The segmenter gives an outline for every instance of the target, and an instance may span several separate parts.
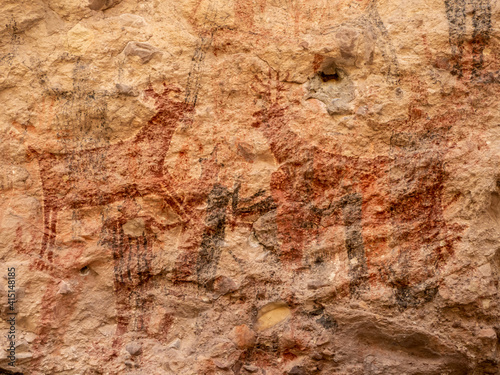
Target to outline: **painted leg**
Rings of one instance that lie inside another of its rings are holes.
[[[472,0],[473,9],[472,18],[473,27],[472,44],[473,48],[472,52],[473,56],[472,77],[473,79],[479,77],[483,68],[483,52],[490,38],[491,26],[491,6],[489,0]]]
[[[226,213],[230,198],[230,194],[227,188],[219,185],[215,185],[209,194],[205,222],[205,231],[204,231],[197,262],[197,273],[199,284],[210,288],[214,277],[217,271],[218,264],[222,250],[223,243],[225,238]]]
[[[368,280],[366,258],[362,233],[362,197],[360,193],[355,193],[343,197],[342,201],[343,219],[345,230],[345,242],[349,263],[349,273],[351,278],[350,285],[350,291],[352,295],[358,294],[361,289],[365,289],[369,287]]]
[[[54,209],[52,211],[50,226],[50,234],[48,246],[48,252],[47,256],[49,263],[52,263],[53,257],[53,249],[55,248],[56,230],[57,222],[58,210]]]
[[[44,227],[43,231],[42,244],[40,252],[40,257],[43,257],[48,246],[50,234],[51,227],[50,222],[50,218],[52,209],[50,205],[46,202],[44,202],[44,206],[43,210],[44,216]]]

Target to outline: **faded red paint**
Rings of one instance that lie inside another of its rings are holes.
[[[369,278],[372,283],[381,280],[395,287],[404,287],[422,282],[453,254],[453,244],[459,237],[458,228],[449,228],[443,217],[442,197],[446,175],[443,164],[443,156],[447,148],[447,132],[449,128],[447,121],[439,117],[428,120],[416,101],[409,109],[407,124],[392,124],[393,128],[400,130],[393,138],[391,155],[373,158],[351,157],[325,151],[308,144],[290,129],[287,124],[286,108],[281,102],[281,92],[285,88],[277,75],[277,82],[264,83],[258,79],[263,90],[259,92],[267,102],[266,107],[256,112],[254,126],[259,128],[268,140],[271,150],[280,166],[271,179],[271,193],[277,205],[277,226],[281,261],[296,269],[306,267],[307,247],[317,239],[327,236],[326,227],[343,226],[346,230],[346,247],[359,246],[354,252],[358,262],[366,261],[365,269],[353,270],[350,276],[360,278],[361,284]],[[397,253],[419,258],[417,264],[429,268],[431,273],[424,275],[417,273],[396,271],[393,266],[399,261],[393,257],[382,258],[391,253],[391,249],[396,249]],[[362,254],[356,227],[355,206],[347,207],[343,202],[347,199],[360,199],[362,203],[360,223],[362,227]],[[421,258],[421,251],[430,254],[425,260]],[[353,236],[349,245],[349,235]]]
[[[33,252],[34,248],[23,244],[18,240],[16,250],[33,258],[30,268],[47,272],[51,279],[42,299],[36,340],[33,345],[34,357],[30,367],[35,374],[47,352],[56,349],[56,341],[50,341],[51,336],[61,341],[72,317],[82,289],[79,281],[73,284],[73,292],[66,295],[57,294],[60,280],[73,280],[81,266],[77,260],[83,250],[82,246],[72,253],[72,260],[53,256],[57,230],[57,215],[60,210],[105,205],[124,199],[126,204],[136,196],[155,194],[161,196],[185,222],[189,217],[181,206],[182,200],[177,194],[170,175],[163,165],[174,132],[179,124],[191,121],[192,105],[172,99],[171,95],[181,92],[175,88],[166,86],[161,94],[157,94],[151,88],[145,91],[145,97],[155,98],[157,112],[132,140],[120,142],[110,146],[87,150],[66,155],[58,155],[30,150],[38,158],[43,191],[43,204],[44,230],[40,252],[38,256]],[[152,258],[151,245],[136,252],[130,239],[126,244],[120,243],[113,253],[115,265],[115,290],[117,302],[118,320],[117,334],[121,335],[130,329],[148,331],[152,302],[147,295],[150,288],[151,271],[150,262]],[[124,254],[135,260],[144,259],[144,264],[137,263],[137,268],[130,264],[126,272],[130,279],[128,283],[120,279],[119,265],[125,261]],[[166,340],[172,318],[167,314],[162,319],[162,329],[152,334],[160,340]],[[104,231],[110,227],[119,228],[130,218],[125,214],[115,221],[106,222]],[[152,225],[158,224],[146,217],[145,223],[149,234]],[[88,163],[89,160],[100,160],[100,163]],[[145,241],[150,244],[154,241],[149,237]],[[137,293],[138,299],[131,298],[133,293]]]
[[[163,342],[167,339],[168,333],[173,321],[169,314],[165,314],[161,319],[159,332],[152,330],[150,324],[155,304],[153,295],[154,285],[153,280],[155,276],[152,264],[154,260],[156,239],[153,228],[160,230],[169,230],[171,226],[161,225],[150,217],[142,217],[134,214],[135,205],[130,199],[123,203],[119,217],[107,219],[104,224],[100,243],[110,248],[113,257],[114,275],[114,286],[117,323],[114,344],[115,348],[122,343],[120,337],[129,332],[142,332]],[[145,225],[142,235],[132,236],[125,233],[123,227],[130,218],[143,220]]]
[[[83,287],[78,279],[78,270],[79,268],[77,260],[82,253],[82,248],[76,248],[72,256],[73,261],[54,264],[38,257],[33,250],[37,247],[35,241],[36,236],[32,233],[32,239],[29,243],[22,242],[23,234],[22,227],[18,227],[16,231],[16,237],[14,241],[14,250],[18,253],[28,255],[31,259],[29,270],[42,271],[47,273],[49,277],[49,281],[47,285],[40,304],[40,319],[37,325],[36,332],[37,336],[32,345],[32,350],[33,358],[29,364],[32,375],[43,374],[39,370],[42,364],[43,359],[52,352],[58,349],[61,341],[69,327],[75,311],[77,303],[81,295]],[[68,294],[58,294],[59,287],[62,280],[71,284],[72,293]],[[73,267],[66,267],[70,263]]]
[[[44,198],[43,210],[44,220],[44,233],[40,255],[44,257],[46,250],[48,260],[52,261],[57,229],[57,213],[64,209],[75,209],[91,206],[101,206],[125,199],[154,193],[163,197],[182,219],[186,220],[187,216],[181,205],[181,201],[173,187],[170,174],[162,166],[175,130],[181,122],[190,121],[190,114],[193,110],[193,106],[170,98],[170,94],[180,91],[174,88],[165,86],[164,91],[158,95],[151,89],[146,90],[145,96],[154,98],[158,112],[139,132],[132,140],[119,142],[109,146],[68,154],[58,155],[50,153],[41,154],[32,150],[38,157]],[[90,165],[89,160],[97,160],[100,162]]]

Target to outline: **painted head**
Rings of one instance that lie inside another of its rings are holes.
[[[192,115],[194,111],[194,106],[181,99],[182,90],[176,86],[163,83],[163,90],[161,93],[157,93],[151,85],[144,91],[144,98],[153,98],[155,101],[155,107],[159,114],[169,119],[168,123],[173,122],[181,121],[185,122],[192,121]]]

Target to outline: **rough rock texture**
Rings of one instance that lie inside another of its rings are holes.
[[[285,0],[4,0],[0,1],[0,276],[1,373],[35,374],[395,374],[499,374],[500,176],[500,2],[492,0],[357,1]],[[16,367],[8,365],[6,335],[9,329],[8,271],[16,269]]]

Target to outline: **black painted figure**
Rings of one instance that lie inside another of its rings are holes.
[[[252,214],[262,214],[270,211],[276,208],[271,196],[266,195],[266,191],[262,190],[247,198],[239,198],[239,192],[241,185],[237,184],[233,191],[217,183],[216,183],[208,195],[205,222],[205,227],[198,255],[196,271],[199,285],[205,287],[210,290],[213,289],[218,267],[224,244],[226,231],[226,226],[230,220],[232,225],[237,225],[236,220]]]
[[[452,73],[459,77],[463,77],[463,66],[464,44],[466,37],[466,29],[467,5],[470,4],[472,13],[472,22],[473,28],[471,44],[472,46],[472,64],[471,79],[479,77],[484,64],[483,52],[490,38],[491,26],[491,5],[489,0],[445,0],[446,14],[449,26],[449,41],[451,46],[454,63]]]
[[[216,184],[211,191],[208,197],[207,214],[205,221],[205,229],[198,258],[197,267],[197,274],[200,285],[208,286],[212,282],[217,270],[218,263],[221,255],[222,248],[225,238],[226,213],[230,198],[230,194],[228,189],[218,184]]]

